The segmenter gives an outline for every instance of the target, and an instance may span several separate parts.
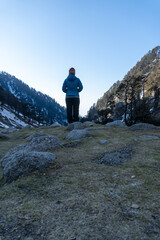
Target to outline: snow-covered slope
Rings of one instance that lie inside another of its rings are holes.
[[[0,106],[0,129],[13,127],[14,128],[22,128],[28,126],[26,125],[38,126],[38,122],[32,120],[28,118],[24,118],[22,114],[19,114],[19,117],[8,105],[4,104],[6,105]]]
[[[29,104],[30,104],[40,112],[43,114],[44,118],[47,123],[54,122],[58,122],[62,124],[66,124],[66,112],[65,108],[61,106],[52,98],[47,95],[37,91],[15,77],[5,72],[0,72],[0,86],[6,91],[8,91],[23,102]],[[53,91],[54,93],[54,88]]]

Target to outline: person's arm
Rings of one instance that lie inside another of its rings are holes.
[[[65,93],[66,93],[68,89],[66,84],[66,80],[65,80],[62,87],[62,91]]]
[[[83,86],[81,81],[80,80],[79,78],[78,84],[78,88],[77,88],[79,93],[80,92],[83,90]]]

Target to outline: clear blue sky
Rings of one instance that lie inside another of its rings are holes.
[[[160,44],[160,0],[0,0],[0,71],[5,71],[17,77],[33,88],[49,95],[62,105],[65,105],[65,96],[61,89],[63,81],[67,77],[69,67],[76,67],[76,75],[80,78],[84,85],[84,89],[80,96],[81,102],[80,112],[83,116],[92,104],[96,102],[111,85],[118,80],[122,80],[124,76],[136,63],[143,55],[156,46]]]

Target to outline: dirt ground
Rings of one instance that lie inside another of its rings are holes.
[[[106,129],[91,131],[93,136],[82,140],[78,143],[74,143],[65,139],[67,132],[65,127],[49,128],[44,127],[35,129],[23,129],[7,135],[11,138],[5,141],[0,141],[0,156],[2,157],[10,148],[26,141],[26,137],[33,133],[40,132],[59,137],[63,144],[63,146],[55,151],[57,161],[44,171],[31,173],[18,179],[10,184],[6,184],[3,180],[2,170],[0,167],[0,240],[6,240],[99,240],[160,240],[160,196],[160,138],[156,139],[138,137],[144,135],[151,135],[160,137],[160,130],[142,131],[132,131],[127,128],[113,127],[106,127]],[[112,153],[126,147],[131,147],[131,154],[129,159],[121,164],[113,166],[104,164],[100,164],[98,160],[102,158],[108,153]],[[109,140],[104,145],[99,142],[104,139]]]

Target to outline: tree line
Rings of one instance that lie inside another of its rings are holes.
[[[30,122],[31,120],[31,119],[43,124],[47,122],[47,120],[44,115],[40,110],[41,109],[36,109],[34,106],[29,103],[25,103],[20,100],[20,99],[16,97],[8,91],[5,91],[0,85],[0,105],[2,106],[6,104],[9,105],[17,116],[20,117],[20,114],[22,114],[24,118],[28,117]]]

